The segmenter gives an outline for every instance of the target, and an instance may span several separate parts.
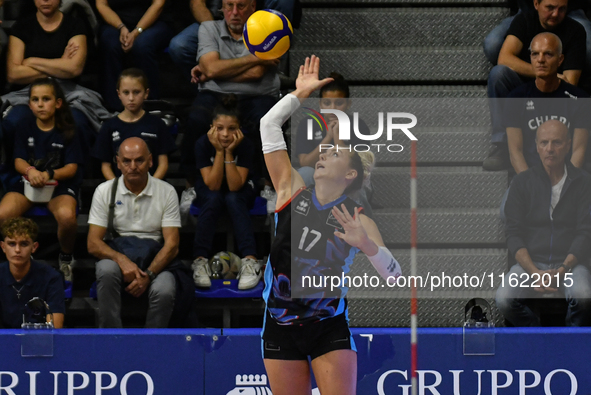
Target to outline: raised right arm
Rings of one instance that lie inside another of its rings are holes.
[[[332,78],[318,80],[319,66],[319,59],[314,55],[310,58],[306,58],[304,65],[300,66],[298,77],[296,81],[296,90],[282,98],[261,120],[260,124],[261,130],[261,138],[265,162],[274,187],[277,193],[277,202],[276,207],[281,207],[289,200],[294,192],[305,185],[300,175],[292,167],[287,151],[287,147],[281,128],[283,124],[299,106],[302,101],[309,97],[311,93],[332,81]]]

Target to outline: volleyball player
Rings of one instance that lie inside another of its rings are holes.
[[[281,127],[303,100],[316,90],[328,83],[333,79],[318,80],[319,59],[312,55],[300,68],[295,91],[285,96],[261,120],[261,136],[266,165],[277,193],[276,216],[276,232],[265,274],[266,287],[263,295],[266,302],[265,324],[262,333],[262,352],[273,395],[309,395],[311,391],[310,364],[322,395],[339,395],[356,394],[357,362],[355,345],[348,327],[347,303],[345,297],[347,287],[340,287],[336,294],[317,289],[305,290],[300,274],[317,275],[336,275],[340,272],[347,272],[356,252],[363,251],[383,278],[400,276],[400,266],[385,246],[375,223],[362,213],[356,202],[349,198],[347,194],[361,188],[373,165],[374,158],[371,152],[360,153],[333,149],[321,154],[315,166],[315,189],[306,189],[301,176],[291,166]],[[295,288],[300,292],[291,298]]]

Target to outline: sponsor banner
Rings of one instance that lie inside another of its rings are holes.
[[[3,331],[0,335],[0,395],[69,395],[104,394],[141,395],[198,394],[215,395],[238,394],[271,395],[271,388],[262,362],[259,329],[222,330],[191,330],[62,330],[53,332],[53,357],[21,357],[25,331]],[[448,329],[419,329],[418,394],[425,395],[538,395],[591,395],[591,375],[588,371],[588,359],[591,354],[590,329],[542,328],[537,329],[503,328],[495,330],[494,355],[465,356],[462,328]],[[406,329],[374,329],[352,329],[358,352],[358,395],[410,395],[410,331]],[[320,394],[313,382],[313,395]]]
[[[541,328],[537,329],[509,328],[496,329],[494,355],[464,356],[463,332],[461,328],[447,329],[419,329],[418,395],[575,395],[591,394],[591,377],[586,362],[591,352],[590,329]],[[410,395],[410,329],[385,329],[352,329],[358,352],[358,380],[357,393],[361,395]],[[214,352],[205,355],[205,395],[245,394],[268,395],[271,391],[261,358],[261,342],[257,330],[224,330],[224,335],[219,339],[225,344]],[[313,381],[313,395],[318,393]],[[234,347],[239,348],[242,352],[235,352]]]
[[[204,353],[211,349],[212,340],[221,330],[175,330],[86,330],[54,330],[53,341],[53,357],[21,357],[22,346],[29,342],[28,355],[34,354],[29,337],[39,335],[46,330],[9,330],[0,332],[0,395],[108,395],[112,394],[131,395],[186,395],[203,393]],[[47,355],[45,347],[40,347]]]

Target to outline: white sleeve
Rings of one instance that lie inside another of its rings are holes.
[[[164,188],[166,191],[164,199],[164,207],[162,221],[162,227],[181,227],[181,221],[180,216],[178,196],[175,189],[171,185],[166,185],[165,184],[166,188]]]
[[[389,277],[396,278],[402,274],[400,266],[398,262],[387,248],[382,246],[379,250],[377,254],[368,258],[381,277],[387,280]]]
[[[283,133],[281,127],[293,113],[299,107],[300,103],[298,98],[292,94],[288,94],[272,107],[266,115],[260,120],[260,129],[263,153],[266,154],[276,151],[283,150],[287,150],[287,146],[283,136]]]
[[[107,228],[108,224],[109,201],[105,200],[110,199],[111,191],[111,187],[114,181],[111,182],[107,181],[106,182],[98,186],[94,192],[92,201],[89,213],[88,223],[102,227]]]

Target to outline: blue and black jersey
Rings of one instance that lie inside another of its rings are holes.
[[[344,204],[350,214],[354,214],[354,209],[360,205],[345,195],[323,206],[317,200],[314,189],[301,189],[280,209],[276,212],[276,232],[265,274],[265,286],[264,296],[270,316],[279,323],[286,325],[303,324],[320,320],[345,313],[347,305],[345,297],[348,287],[341,287],[329,293],[325,287],[309,287],[310,282],[302,282],[304,277],[321,279],[327,276],[340,276],[347,273],[355,255],[359,250],[334,235],[335,230],[344,231],[332,212],[332,207]],[[292,299],[292,293],[298,297]]]

